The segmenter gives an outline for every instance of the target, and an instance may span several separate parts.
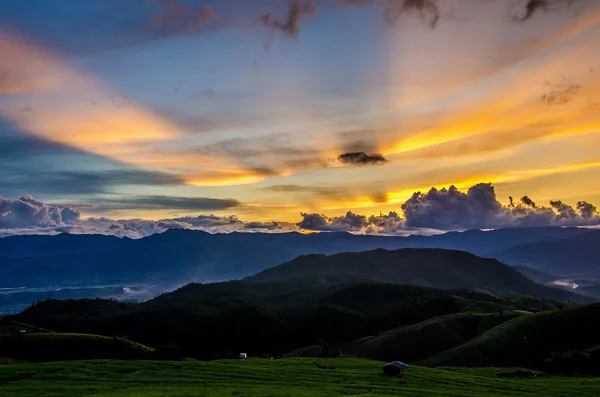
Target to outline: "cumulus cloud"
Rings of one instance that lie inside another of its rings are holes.
[[[8,199],[0,195],[0,229],[24,228],[35,227],[52,227],[68,225],[80,222],[80,213],[75,209],[68,207],[62,207],[47,205],[31,196],[32,195],[25,195],[15,200]]]
[[[350,152],[339,155],[337,159],[340,163],[350,165],[361,165],[382,164],[388,161],[383,155],[377,153],[369,154],[362,152]]]
[[[365,215],[359,215],[349,211],[345,215],[337,217],[328,217],[322,214],[314,213],[301,213],[302,220],[295,225],[302,229],[316,231],[353,231],[360,232],[369,225],[369,223]]]
[[[440,190],[433,188],[426,193],[417,192],[402,205],[406,221],[406,225],[412,227],[426,227],[447,230],[457,229],[513,227],[528,226],[580,226],[600,224],[600,216],[595,212],[595,208],[589,204],[584,202],[578,207],[579,212],[560,201],[550,201],[550,207],[537,206],[528,196],[523,196],[520,203],[516,205],[503,206],[497,199],[494,187],[489,183],[480,183],[468,189],[466,193],[459,191],[454,185]]]
[[[173,228],[200,230],[212,233],[245,232],[285,232],[303,230],[326,232],[344,232],[387,235],[432,234],[450,230],[482,229],[511,227],[558,226],[600,226],[600,215],[594,205],[585,201],[580,201],[573,207],[559,200],[550,201],[548,207],[536,204],[530,197],[524,196],[517,202],[511,199],[509,205],[503,205],[497,199],[494,187],[490,182],[473,185],[465,193],[454,186],[440,189],[432,188],[425,193],[416,192],[400,206],[404,213],[393,211],[386,214],[367,216],[350,211],[340,216],[329,216],[318,213],[301,213],[301,220],[296,223],[273,221],[243,221],[236,216],[200,215],[158,220],[129,219],[119,220],[104,217],[82,219],[76,204],[46,204],[29,195],[25,195],[15,201],[0,196],[0,236],[20,234],[53,234],[65,232],[76,234],[102,234],[133,238],[141,238]]]

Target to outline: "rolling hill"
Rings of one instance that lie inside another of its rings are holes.
[[[518,312],[508,311],[502,314],[489,314],[461,313],[431,318],[419,323],[386,331],[376,336],[362,339],[345,349],[344,352],[353,356],[389,362],[397,360],[412,363],[433,356],[460,345],[489,330],[500,324],[519,316]]]
[[[565,301],[589,302],[593,300],[574,293],[540,285],[527,278],[516,270],[493,259],[481,258],[467,252],[437,249],[404,249],[393,251],[379,250],[357,253],[342,253],[329,256],[321,255],[305,255],[283,264],[263,271],[256,275],[244,279],[249,282],[261,282],[314,280],[321,284],[336,284],[361,280],[368,280],[411,285],[417,285],[443,289],[466,289],[504,293],[523,294]]]
[[[154,350],[138,343],[132,342],[126,339],[87,334],[57,333],[29,333],[25,335],[10,335],[0,336],[0,357],[22,360],[30,362],[62,361],[67,360],[92,359],[135,359],[152,358]]]
[[[593,348],[599,344],[600,322],[594,320],[600,315],[600,303],[595,303],[575,307],[524,315],[493,328],[486,332],[463,344],[440,354],[418,362],[418,364],[427,366],[500,367],[523,367],[537,369],[546,369],[554,355],[572,351],[578,352]],[[587,369],[594,368],[598,369],[597,363],[587,363]],[[561,370],[571,370],[576,367],[571,364]],[[570,357],[564,357],[565,361]]]

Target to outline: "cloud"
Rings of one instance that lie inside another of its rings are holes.
[[[121,199],[116,198],[98,200],[99,205],[98,210],[104,210],[109,209],[113,210],[117,209],[121,210],[126,209],[171,209],[189,211],[212,211],[223,210],[241,206],[242,205],[239,201],[232,199],[221,199],[197,197],[187,197],[165,196],[153,195],[155,196],[132,196]]]
[[[259,22],[270,30],[271,35],[273,35],[278,31],[287,37],[297,37],[300,31],[300,22],[302,18],[308,15],[312,15],[316,13],[315,0],[291,0],[285,13],[283,19],[271,12],[263,13],[259,18]]]
[[[363,165],[382,164],[388,161],[385,157],[380,154],[376,153],[371,154],[367,154],[363,152],[350,152],[348,153],[344,153],[338,156],[337,160],[343,164],[352,165]]]
[[[580,2],[580,0],[529,0],[525,3],[523,12],[519,15],[514,15],[513,18],[514,21],[525,22],[532,18],[533,16],[542,12],[550,12],[557,11],[564,8],[568,7],[577,2]]]
[[[0,195],[0,229],[48,227],[64,226],[80,222],[80,213],[75,209],[68,207],[59,207],[45,204],[29,195],[25,195],[15,200],[8,199]]]
[[[348,211],[345,215],[337,217],[328,217],[324,215],[315,213],[301,213],[302,220],[296,224],[299,228],[308,230],[319,231],[361,231],[369,225],[369,223],[366,216],[353,213],[354,212]]]
[[[449,230],[481,229],[511,227],[562,226],[591,226],[600,225],[600,215],[594,205],[580,200],[574,208],[558,200],[549,201],[550,207],[537,205],[526,195],[516,204],[512,199],[507,207],[497,200],[495,189],[491,183],[479,183],[462,192],[454,186],[438,189],[433,187],[426,193],[416,192],[400,206],[404,213],[392,211],[386,214],[368,216],[349,211],[341,216],[329,216],[318,213],[301,213],[301,220],[296,223],[273,221],[244,221],[235,216],[204,215],[179,217],[159,220],[95,218],[83,219],[77,209],[79,205],[62,204],[48,205],[26,194],[16,201],[0,197],[0,236],[20,234],[54,234],[64,232],[79,234],[102,234],[133,238],[139,238],[174,228],[200,230],[213,233],[244,232],[285,232],[302,230],[326,232],[343,232],[386,235],[431,234]],[[151,196],[140,198],[140,208],[154,208],[158,206],[194,211],[216,209],[228,209],[227,205],[238,205],[236,201],[225,203],[208,199],[189,200],[175,197]]]
[[[177,32],[193,33],[204,27],[206,23],[214,18],[214,11],[212,7],[209,3],[193,2],[188,2],[181,0],[145,0],[137,2],[149,9],[148,22],[140,26],[141,29],[152,29],[167,34],[171,34]]]
[[[579,213],[560,201],[550,201],[550,208],[536,205],[529,197],[524,196],[518,205],[503,206],[497,199],[494,187],[489,183],[480,183],[469,188],[466,193],[459,191],[454,185],[440,190],[433,188],[426,193],[417,192],[402,205],[407,226],[433,228],[445,230],[479,228],[492,228],[534,226],[580,226],[600,224],[600,217],[587,202],[579,206]]]
[[[581,86],[577,84],[570,84],[564,81],[553,83],[546,83],[549,87],[548,92],[542,95],[540,98],[543,104],[547,106],[564,105],[570,102],[573,98],[580,90]]]
[[[580,216],[585,219],[592,219],[597,213],[597,208],[593,205],[584,201],[579,201],[581,202],[577,202],[576,207],[579,212]]]

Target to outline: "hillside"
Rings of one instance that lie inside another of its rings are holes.
[[[38,362],[72,360],[87,359],[106,359],[110,358],[119,359],[136,359],[151,358],[154,350],[143,345],[120,338],[112,338],[103,336],[88,334],[54,333],[29,333],[25,335],[10,335],[0,336],[0,357],[22,360],[30,362]]]
[[[537,284],[524,276],[516,270],[493,259],[481,258],[467,252],[437,249],[404,249],[393,251],[379,250],[357,253],[342,253],[329,256],[321,255],[308,255],[299,257],[289,262],[263,271],[256,275],[244,279],[249,282],[264,282],[302,280],[314,280],[321,284],[336,284],[361,280],[383,281],[393,283],[424,286],[443,289],[468,289],[501,293],[523,294],[565,301],[588,302],[592,299],[574,293],[544,286]]]
[[[434,397],[439,396],[463,396],[467,397],[488,396],[557,396],[572,397],[595,396],[600,395],[600,383],[593,379],[546,377],[533,377],[533,372],[523,372],[530,377],[498,377],[498,374],[518,374],[514,369],[442,370],[411,366],[403,378],[387,377],[382,374],[380,362],[354,359],[297,359],[271,360],[251,359],[207,362],[189,361],[179,363],[147,361],[81,361],[54,363],[0,366],[0,391],[7,396],[25,396],[52,397],[96,395],[110,397],[138,396],[143,397],[169,396],[178,397],[203,395],[211,397],[224,396],[301,396],[312,397],[350,395],[370,395],[383,397],[402,396]]]
[[[506,313],[486,314],[464,313],[435,317],[419,323],[386,331],[370,338],[363,338],[343,351],[353,356],[388,362],[398,360],[411,363],[433,356],[460,345],[494,327],[518,316],[517,312],[507,311]]]
[[[555,309],[566,305],[547,299],[538,299],[522,296],[500,296],[470,291],[447,291],[424,287],[382,283],[357,283],[333,285],[292,282],[253,283],[240,281],[210,284],[191,284],[143,303],[134,304],[97,299],[41,301],[10,319],[61,332],[98,334],[107,336],[122,335],[149,346],[178,345],[188,358],[211,359],[227,357],[227,352],[244,351],[253,355],[271,354],[276,356],[310,345],[326,343],[344,346],[359,338],[376,334],[389,329],[410,325],[439,316],[463,312],[490,313],[512,310],[538,311]]]
[[[600,254],[600,231],[595,230],[567,238],[516,245],[503,251],[497,252],[494,256],[508,264],[526,266],[544,272],[558,275],[564,277],[573,277],[600,278],[600,267],[594,258],[598,258]]]
[[[0,288],[15,287],[80,286],[141,283],[160,284],[167,288],[173,285],[194,281],[208,282],[242,278],[305,254],[333,254],[343,252],[357,252],[376,249],[423,248],[441,248],[465,250],[481,255],[488,255],[505,250],[514,245],[565,238],[579,235],[586,230],[573,228],[524,228],[487,231],[472,230],[460,233],[452,232],[441,235],[426,236],[393,237],[328,233],[303,234],[297,233],[246,233],[212,234],[199,231],[175,229],[137,240],[123,239],[99,235],[78,235],[62,234],[55,236],[42,236],[28,235],[0,238],[0,250],[2,254],[0,272]],[[163,263],[170,263],[167,270]]]
[[[547,369],[552,364],[547,362],[556,354],[563,354],[569,351],[583,351],[599,345],[600,322],[594,320],[600,315],[600,303],[569,308],[524,315],[500,325],[451,350],[419,362],[420,365],[437,366],[485,367],[493,366],[498,367],[516,366],[538,369]],[[587,362],[585,357],[574,357],[574,359],[583,359],[583,371],[589,371],[593,368],[598,369],[598,363]],[[576,368],[573,362],[560,369],[552,368],[556,371],[571,371]],[[565,364],[570,357],[562,357]]]

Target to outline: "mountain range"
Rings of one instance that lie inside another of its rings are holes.
[[[24,235],[0,238],[0,289],[27,287],[17,295],[0,292],[0,306],[8,304],[28,304],[34,300],[49,297],[78,297],[94,297],[98,286],[116,287],[129,293],[109,294],[110,289],[97,296],[131,299],[136,297],[128,286],[139,285],[149,286],[137,299],[148,299],[148,289],[154,294],[192,282],[211,282],[245,278],[303,255],[317,254],[328,255],[346,252],[360,252],[378,249],[395,250],[405,248],[439,248],[466,251],[480,256],[497,258],[504,263],[517,266],[520,271],[539,283],[551,285],[559,278],[600,278],[600,268],[595,260],[600,252],[600,231],[577,228],[547,227],[502,229],[488,231],[472,230],[429,236],[392,237],[341,233],[317,233],[313,234],[285,233],[280,234],[252,233],[211,234],[200,231],[174,229],[137,240],[99,235],[81,235],[61,234],[53,236]],[[592,280],[581,291],[599,298],[600,287]],[[448,274],[448,280],[456,280],[463,277],[457,275]],[[430,285],[416,279],[405,280],[421,285]],[[63,288],[62,292],[48,293],[47,289]],[[573,284],[558,284],[572,290]],[[32,288],[43,288],[41,292],[28,290]],[[462,287],[457,282],[451,287]],[[63,289],[80,288],[75,291]],[[84,290],[93,287],[95,291]],[[583,285],[580,279],[576,284]]]

